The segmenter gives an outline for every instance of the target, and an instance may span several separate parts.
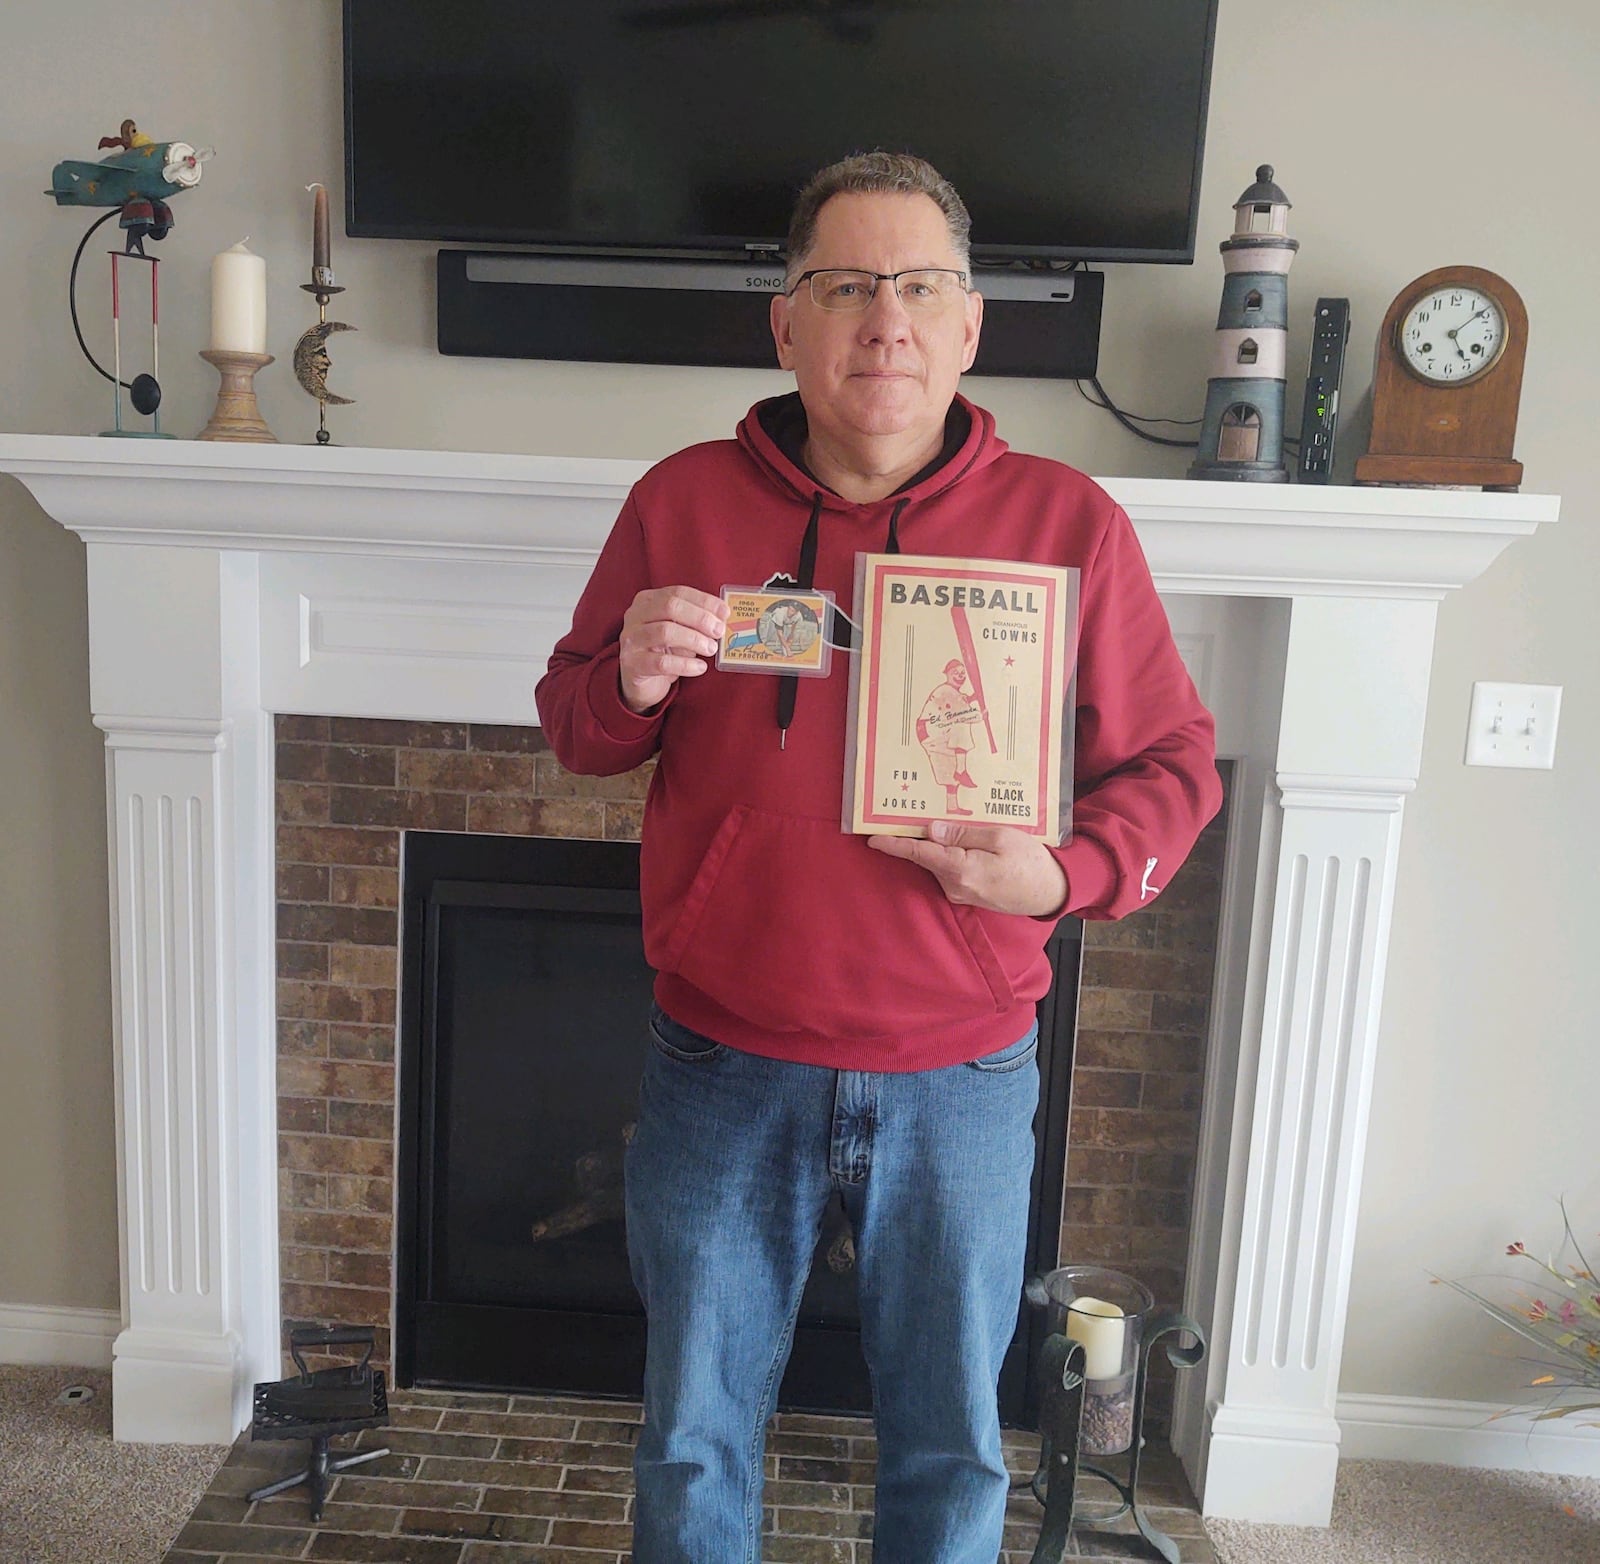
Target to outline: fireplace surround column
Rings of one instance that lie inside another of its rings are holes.
[[[1224,1245],[1238,1245],[1230,1286],[1219,1287],[1214,1328],[1229,1341],[1214,1374],[1202,1488],[1205,1514],[1317,1527],[1330,1524],[1340,1436],[1335,1414],[1357,1209],[1404,800],[1419,771],[1436,611],[1433,600],[1314,597],[1292,600],[1275,781],[1262,829],[1244,1032],[1239,1063]]]
[[[265,719],[252,688],[258,637],[254,555],[95,544],[89,550],[92,710],[106,743],[123,1327],[113,1346],[113,1434],[121,1440],[227,1442],[249,1417],[249,1388],[257,1378],[275,1377],[276,1189],[254,1173],[271,1162],[271,1027],[262,1028],[262,975],[272,969],[251,946],[265,934],[244,890],[257,880],[239,861],[257,856],[249,825],[260,813],[262,766],[267,763]]]

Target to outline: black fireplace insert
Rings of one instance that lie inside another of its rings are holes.
[[[622,1159],[634,1121],[652,979],[641,949],[637,843],[409,831],[404,838],[398,1169],[395,1370],[399,1384],[637,1398],[642,1384],[646,1321],[627,1264],[622,1199]],[[778,1404],[786,1411],[870,1411],[870,1386],[860,1351],[851,1234],[841,1206],[825,1221]],[[1040,1007],[1041,1100],[1030,1220],[1029,1273],[1051,1269],[1057,1261],[1082,926],[1064,918],[1049,944],[1056,984]],[[1028,1374],[1042,1322],[1019,1308],[1018,1330],[1001,1382],[1002,1415],[1010,1425],[1031,1421]]]

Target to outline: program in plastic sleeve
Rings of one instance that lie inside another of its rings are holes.
[[[852,690],[843,823],[851,833],[922,836],[932,820],[1009,825],[1056,844],[1070,832],[1070,793],[1063,809],[1063,777],[1070,783],[1078,582],[1077,569],[997,560],[868,553],[857,557],[854,607],[861,640]]]

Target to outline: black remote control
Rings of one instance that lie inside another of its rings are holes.
[[[1347,298],[1318,298],[1314,317],[1310,361],[1303,407],[1298,477],[1301,482],[1323,484],[1329,483],[1336,431],[1341,378],[1349,327],[1349,302]]]

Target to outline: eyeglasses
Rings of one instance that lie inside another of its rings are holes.
[[[892,282],[902,304],[910,311],[932,311],[942,307],[967,291],[969,279],[965,272],[944,268],[921,268],[889,274],[850,269],[823,269],[803,272],[788,293],[791,298],[804,283],[809,283],[812,301],[821,309],[839,312],[857,312],[865,310],[875,297],[879,282]]]

